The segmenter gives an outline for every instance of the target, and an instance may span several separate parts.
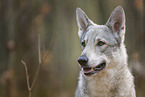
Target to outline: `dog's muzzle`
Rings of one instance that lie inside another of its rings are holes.
[[[106,62],[104,61],[100,63],[100,64],[95,67],[90,67],[87,65],[88,61],[88,59],[84,54],[82,57],[81,55],[78,59],[78,62],[80,65],[84,74],[88,76],[92,75],[102,70],[106,67]]]
[[[82,68],[85,75],[89,76],[97,73],[102,70],[106,67],[106,62],[102,62],[102,63],[98,65],[95,67],[86,67]]]

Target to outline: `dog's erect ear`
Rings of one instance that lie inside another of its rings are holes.
[[[116,39],[120,42],[124,42],[125,27],[125,14],[123,8],[120,6],[118,6],[118,8],[117,6],[111,14],[106,24],[112,31],[113,32]]]
[[[93,24],[93,23],[87,16],[84,11],[79,8],[77,8],[76,11],[76,16],[77,22],[79,29],[79,31],[78,34],[80,38],[81,36],[87,28],[88,26]]]

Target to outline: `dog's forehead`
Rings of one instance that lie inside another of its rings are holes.
[[[110,29],[105,25],[96,25],[88,27],[87,31],[86,32],[85,38],[89,38],[94,39],[92,38],[103,37],[101,38],[105,37],[104,38],[110,37],[111,38],[113,34],[112,34]]]
[[[81,39],[82,40],[80,41],[85,40],[91,41],[92,39],[92,41],[100,39],[108,41],[111,45],[112,44],[116,43],[116,41],[110,29],[105,25],[91,25],[93,26],[89,26],[84,34]]]

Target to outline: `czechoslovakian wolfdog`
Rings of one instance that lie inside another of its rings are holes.
[[[136,97],[135,93],[134,84],[134,79],[132,75],[129,70],[127,62],[127,56],[126,49],[124,44],[125,32],[125,14],[123,9],[120,5],[114,9],[114,10],[110,16],[106,24],[104,25],[98,25],[92,22],[83,11],[79,8],[76,9],[76,16],[79,29],[78,34],[80,38],[80,42],[82,50],[82,52],[79,58],[78,59],[78,64],[79,62],[81,68],[79,80],[78,85],[76,92],[75,97]]]

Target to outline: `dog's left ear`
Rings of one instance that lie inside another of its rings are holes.
[[[106,24],[112,31],[114,35],[114,36],[118,41],[118,42],[122,43],[120,42],[124,42],[125,32],[125,13],[122,7],[120,6],[118,6],[118,8],[117,6],[111,14]]]

